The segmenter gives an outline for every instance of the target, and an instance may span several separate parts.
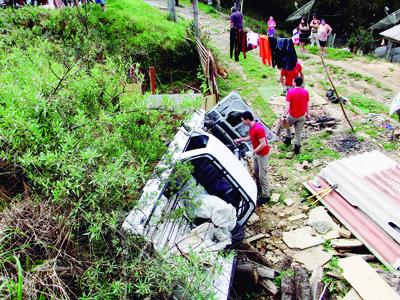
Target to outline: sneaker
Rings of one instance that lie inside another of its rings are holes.
[[[260,207],[268,203],[270,199],[269,195],[268,197],[261,196],[263,197],[258,198],[256,204],[257,207]]]

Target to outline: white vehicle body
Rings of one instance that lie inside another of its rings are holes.
[[[156,169],[163,170],[159,176],[155,176],[147,182],[136,207],[131,211],[123,224],[123,229],[130,232],[144,237],[151,241],[157,250],[166,249],[171,251],[178,249],[187,236],[196,227],[186,218],[162,218],[171,212],[185,205],[183,197],[184,191],[190,193],[194,183],[204,194],[217,189],[214,182],[222,182],[225,189],[219,197],[228,203],[232,200],[231,204],[236,210],[237,225],[244,226],[254,210],[257,196],[257,190],[256,185],[245,166],[222,142],[212,135],[202,130],[205,113],[199,110],[193,114],[192,120],[180,129],[169,146],[168,151]],[[234,256],[221,257],[215,249],[221,245],[209,245],[202,248],[202,252],[211,249],[210,253],[215,257],[213,261],[222,265],[222,274],[212,274],[215,296],[219,299],[228,299],[231,281],[234,270]],[[178,191],[171,193],[167,191],[169,180],[174,172],[174,164],[179,161],[189,162],[194,166],[191,179],[179,186]],[[225,247],[226,243],[221,246]]]

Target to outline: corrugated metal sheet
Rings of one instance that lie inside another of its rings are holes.
[[[394,161],[378,151],[373,151],[332,162],[319,174],[331,184],[338,184],[338,192],[352,205],[359,208],[362,211],[396,241],[400,244],[400,200],[398,196],[400,189],[399,177],[400,166]]]
[[[393,27],[380,33],[380,35],[381,35],[387,38],[395,41],[400,43],[400,25],[397,25]]]
[[[400,245],[396,242],[365,214],[360,210],[349,203],[339,194],[335,190],[320,200],[323,205],[349,230],[383,263],[398,270],[400,266]],[[310,181],[304,184],[309,191],[313,193],[317,193],[328,187],[328,183],[321,177],[317,177],[317,181],[321,184],[321,188],[316,188]]]

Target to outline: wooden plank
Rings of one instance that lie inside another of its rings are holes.
[[[341,259],[339,261],[339,265],[343,270],[343,274],[344,278],[348,281],[361,297],[362,299],[367,300],[376,300],[380,299],[385,300],[400,300],[400,296],[377,274],[375,270],[370,267],[363,259],[357,256]]]

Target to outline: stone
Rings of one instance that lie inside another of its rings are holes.
[[[278,202],[281,195],[277,193],[273,193],[271,196],[271,201],[272,203],[276,203]]]
[[[285,217],[286,214],[285,211],[280,211],[278,214],[278,216],[282,218]]]
[[[272,236],[277,238],[281,238],[283,235],[281,230],[273,230],[271,233]]]
[[[292,208],[287,208],[285,209],[286,215],[291,215],[294,211],[294,209]]]
[[[318,221],[311,224],[310,224],[318,233],[323,235],[327,234],[331,229],[332,231],[332,225],[330,223],[323,221]]]
[[[288,225],[286,221],[282,220],[278,222],[277,227],[279,229],[281,229],[287,226]]]
[[[268,234],[260,233],[262,234],[258,234],[254,236],[248,238],[244,240],[244,242],[248,243],[252,243],[251,242],[259,240],[259,239],[268,238],[271,236]]]
[[[349,239],[350,239],[352,234],[350,234],[352,233],[343,227],[342,226],[339,230],[339,236],[342,237]]]
[[[304,266],[307,270],[312,272],[316,267],[321,267],[327,263],[328,262],[329,262],[332,257],[330,254],[324,251],[322,246],[316,246],[318,247],[314,247],[301,251],[300,251],[293,255],[294,260],[304,265]]]
[[[283,242],[290,248],[303,250],[314,246],[321,245],[324,241],[321,237],[317,236],[315,236],[315,237],[311,235],[312,231],[312,227],[308,226],[307,226],[288,232],[284,232],[283,235]]]
[[[310,209],[310,207],[306,205],[303,205],[301,208],[303,213],[305,213],[309,211]]]
[[[249,226],[254,224],[258,222],[259,220],[259,216],[255,213],[253,213],[250,217],[247,224]]]
[[[339,237],[339,229],[340,229],[339,225],[335,223],[326,211],[324,207],[320,206],[310,210],[309,214],[308,225],[311,225],[318,222],[325,222],[331,225],[331,230],[327,231],[322,237],[326,240],[334,239]]]
[[[291,199],[285,199],[284,201],[286,205],[290,207],[290,206],[294,204],[294,201]]]
[[[288,218],[289,221],[294,221],[306,218],[308,216],[306,215],[302,213],[303,214],[299,214]]]
[[[360,247],[364,245],[358,240],[356,239],[335,239],[337,240],[332,240],[332,244],[331,242],[333,248],[344,248],[344,249]]]
[[[303,161],[302,164],[303,169],[308,169],[310,166],[308,161]]]

